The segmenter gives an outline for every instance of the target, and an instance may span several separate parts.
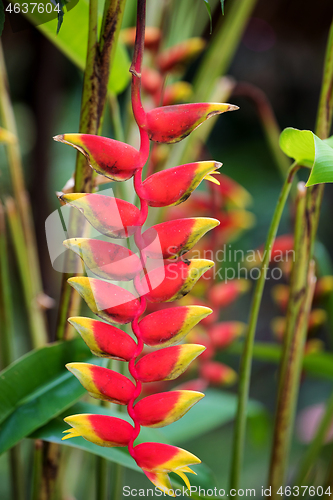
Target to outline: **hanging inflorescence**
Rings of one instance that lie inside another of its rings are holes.
[[[124,446],[149,479],[159,488],[168,492],[171,487],[168,472],[176,472],[190,488],[186,473],[193,472],[188,465],[201,463],[196,456],[178,447],[159,443],[134,444],[142,426],[161,427],[178,420],[205,395],[197,391],[179,390],[151,395],[136,402],[141,392],[142,383],[176,379],[203,350],[204,346],[193,344],[179,344],[194,325],[212,312],[208,307],[193,305],[162,309],[142,317],[148,301],[157,303],[174,301],[189,292],[193,285],[213,264],[211,260],[182,258],[206,232],[218,225],[218,220],[206,218],[188,218],[170,221],[153,226],[142,233],[142,227],[147,219],[148,207],[165,207],[178,204],[186,200],[203,179],[218,182],[212,176],[221,165],[213,160],[178,166],[156,173],[142,181],[142,170],[149,157],[149,140],[164,143],[175,143],[186,137],[208,117],[238,108],[228,104],[211,103],[185,104],[161,107],[145,112],[141,102],[141,73],[145,28],[145,0],[138,0],[136,40],[132,65],[132,104],[134,116],[140,132],[141,143],[139,151],[125,143],[102,137],[82,134],[67,134],[56,136],[55,140],[71,145],[85,155],[91,167],[113,181],[123,181],[134,177],[134,188],[140,200],[140,209],[125,201],[100,194],[62,194],[61,200],[80,210],[91,225],[101,233],[112,238],[126,238],[133,235],[138,251],[138,255],[123,247],[106,241],[84,238],[75,238],[64,241],[65,245],[79,255],[87,266],[98,278],[81,277],[71,278],[68,283],[77,290],[94,313],[106,322],[81,317],[69,318],[69,322],[75,327],[93,353],[98,356],[118,359],[127,362],[134,383],[125,376],[110,369],[87,363],[71,363],[66,366],[79,380],[92,397],[126,406],[133,425],[121,419],[105,415],[84,414],[67,417],[65,421],[71,426],[63,439],[80,436],[101,446]],[[131,293],[109,281],[133,281],[136,293]],[[137,342],[132,337],[113,325],[130,323]],[[162,348],[140,357],[144,345]],[[163,260],[161,265],[154,264],[160,256]]]

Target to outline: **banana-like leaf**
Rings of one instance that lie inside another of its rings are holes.
[[[0,454],[62,412],[85,394],[85,390],[74,376],[65,368],[65,364],[71,361],[80,361],[101,362],[95,357],[91,360],[91,353],[81,339],[76,339],[72,341],[56,343],[31,352],[21,358],[0,373]]]
[[[88,32],[89,0],[79,0],[77,3],[73,0],[68,4],[60,31],[57,35],[57,24],[58,26],[57,13],[51,0],[44,0],[39,4],[29,4],[28,12],[25,13],[25,7],[22,5],[27,5],[25,0],[11,1],[12,5],[20,4],[20,10],[28,19],[35,26],[71,61],[83,71],[86,63]],[[122,92],[126,87],[130,79],[129,69],[130,63],[126,49],[122,43],[118,41],[108,86],[109,91],[115,94]],[[99,2],[99,27],[101,24],[104,2]],[[52,5],[54,11],[49,15],[46,10],[46,5]],[[45,6],[44,9],[38,7]],[[31,8],[35,5],[34,9]]]
[[[333,182],[333,137],[326,140],[322,140],[316,136],[313,132],[306,130],[300,130],[292,128],[287,128],[280,134],[280,146],[283,152],[288,156],[295,159],[301,165],[307,166],[311,168],[311,173],[306,185],[308,187],[317,184]]]

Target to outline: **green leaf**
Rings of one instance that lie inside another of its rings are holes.
[[[222,15],[224,15],[224,0],[220,0],[221,6]]]
[[[205,5],[209,16],[210,22],[210,35],[212,32],[212,23],[211,8],[209,2],[209,0],[204,0]]]
[[[0,454],[14,445],[23,438],[62,412],[71,405],[84,394],[85,390],[73,375],[65,369],[65,364],[71,361],[83,361],[96,362],[97,358],[91,359],[91,353],[81,339],[76,339],[72,341],[57,343],[31,352],[21,358],[0,373]]]
[[[88,32],[89,0],[81,0],[77,3],[71,1],[66,7],[67,12],[60,31],[57,35],[58,20],[56,14],[39,13],[36,8],[33,13],[29,12],[25,14],[31,23],[35,26],[71,61],[83,71],[86,63]],[[115,94],[122,92],[126,87],[130,80],[129,68],[130,64],[128,54],[123,44],[118,41],[108,86],[109,91]],[[104,2],[99,2],[99,26],[101,25]],[[11,3],[17,3],[21,5],[27,0],[20,0]],[[72,3],[75,5],[71,8]]]
[[[287,128],[280,134],[280,146],[283,152],[288,156],[295,159],[297,163],[311,168],[311,173],[306,185],[308,187],[313,185],[322,183],[333,182],[333,142],[332,137],[326,140],[322,140],[310,131],[306,130],[300,130],[292,128]]]

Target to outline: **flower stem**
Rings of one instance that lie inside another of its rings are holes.
[[[309,235],[305,217],[306,199],[306,190],[302,182],[298,190],[294,245],[295,258],[292,269],[290,289],[290,298],[288,304],[283,350],[280,367],[278,398],[271,456],[269,479],[269,485],[272,489],[271,499],[278,499],[278,488],[284,484],[285,472],[287,467],[293,426],[294,422],[304,353],[304,349],[307,333],[308,319],[313,297],[315,283],[314,268],[314,263],[312,262],[308,273],[303,271],[307,269],[306,264]]]
[[[231,474],[230,481],[230,488],[239,489],[240,479],[244,453],[247,407],[248,401],[253,352],[253,346],[258,318],[264,287],[267,267],[269,263],[271,248],[274,243],[284,207],[289,194],[294,176],[299,167],[295,162],[289,170],[281,191],[275,210],[269,231],[265,246],[260,276],[256,283],[254,294],[249,317],[248,331],[245,340],[243,353],[241,358],[238,405],[235,425],[233,445]]]
[[[2,335],[0,336],[1,344],[1,368],[4,368],[14,361],[13,330],[13,315],[11,288],[8,263],[8,254],[6,241],[5,211],[1,203],[0,204],[0,294],[0,313],[1,331]],[[9,461],[11,485],[12,497],[18,500],[24,500],[25,494],[24,480],[22,477],[22,468],[20,443],[9,450]]]

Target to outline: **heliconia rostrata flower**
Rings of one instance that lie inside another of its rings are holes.
[[[182,257],[205,233],[219,224],[218,220],[199,217],[170,221],[153,226],[142,233],[142,227],[147,217],[149,207],[164,207],[176,205],[186,200],[204,179],[219,184],[214,176],[221,164],[214,161],[195,162],[155,173],[142,181],[142,170],[148,159],[149,151],[149,139],[157,142],[172,143],[180,141],[211,116],[236,109],[234,105],[215,103],[185,104],[159,107],[146,112],[141,103],[141,73],[145,28],[145,0],[138,0],[136,40],[132,65],[132,104],[134,116],[140,132],[141,142],[139,150],[116,140],[85,134],[64,134],[56,136],[55,140],[71,145],[83,154],[92,168],[112,181],[124,181],[134,176],[134,188],[140,200],[140,209],[122,200],[98,194],[69,193],[60,195],[61,201],[79,210],[93,227],[106,236],[112,238],[126,238],[133,235],[138,251],[138,255],[124,247],[107,241],[85,238],[73,238],[65,240],[64,245],[79,255],[87,267],[96,277],[77,277],[69,279],[69,284],[80,294],[94,314],[104,321],[81,317],[68,318],[95,355],[129,362],[129,372],[133,380],[110,369],[87,363],[70,363],[66,366],[78,379],[92,397],[126,406],[133,425],[121,419],[103,415],[86,414],[69,416],[65,420],[71,427],[63,439],[80,436],[101,446],[126,446],[134,460],[154,485],[170,494],[169,472],[175,472],[190,486],[186,473],[194,473],[188,465],[201,463],[197,457],[178,447],[157,443],[134,444],[142,426],[159,427],[167,425],[179,419],[204,396],[201,392],[190,390],[177,390],[150,395],[136,402],[141,393],[142,384],[174,379],[184,372],[192,361],[204,351],[205,347],[197,344],[179,344],[193,327],[212,312],[210,308],[198,305],[180,306],[159,310],[142,317],[148,302],[157,303],[174,301],[188,293],[200,276],[213,266],[213,262],[206,259],[186,259]],[[232,372],[215,365],[208,364],[202,368],[212,379],[232,378]],[[240,325],[232,325],[227,332],[211,332],[217,344],[237,336]],[[112,281],[133,281],[134,287],[133,293],[111,282]],[[130,323],[137,342],[116,326]],[[161,349],[141,356],[144,344]],[[169,64],[165,56],[158,61],[162,68]],[[184,44],[182,57],[186,58],[189,46]],[[168,57],[176,61],[177,53],[170,53]]]

